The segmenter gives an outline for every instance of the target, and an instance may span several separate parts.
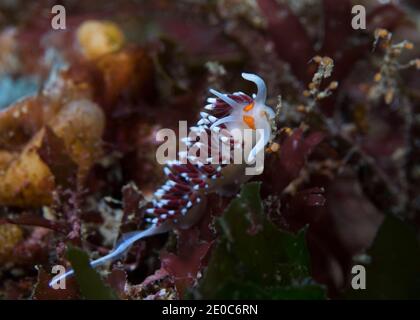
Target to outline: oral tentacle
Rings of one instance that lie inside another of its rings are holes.
[[[252,163],[254,161],[256,157],[259,152],[263,152],[265,147],[269,141],[271,137],[271,128],[270,124],[267,122],[265,123],[264,124],[264,129],[263,127],[262,135],[258,140],[256,144],[252,150],[251,150],[247,160],[248,163]]]
[[[260,137],[257,142],[256,144],[250,152],[247,159],[247,163],[249,164],[253,163],[258,153],[263,149],[265,145],[264,142],[264,138],[262,137]]]
[[[209,92],[216,96],[234,108],[240,108],[241,106],[240,104],[226,95],[219,92],[213,89],[210,89]]]
[[[210,128],[211,129],[215,128],[213,127],[218,127],[226,123],[233,122],[238,122],[238,121],[237,117],[233,116],[229,116],[218,120],[211,125]]]

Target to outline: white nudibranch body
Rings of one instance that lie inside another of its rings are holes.
[[[91,266],[95,267],[120,258],[131,246],[135,242],[146,237],[176,229],[186,229],[196,223],[205,209],[207,193],[216,192],[225,185],[229,185],[233,181],[241,182],[247,180],[244,178],[243,165],[225,163],[219,154],[219,164],[205,163],[193,161],[196,157],[187,157],[187,164],[176,160],[169,161],[163,169],[168,179],[165,184],[154,193],[154,198],[149,207],[144,210],[150,216],[145,220],[151,225],[148,229],[125,234],[112,251],[107,255],[91,262]],[[190,128],[195,132],[207,132],[210,137],[211,132],[232,132],[236,130],[251,129],[255,131],[255,138],[249,153],[244,155],[246,162],[251,163],[260,152],[264,152],[265,147],[272,137],[271,121],[275,116],[273,109],[266,105],[267,90],[264,82],[258,75],[247,73],[242,73],[243,78],[254,83],[257,87],[257,94],[249,96],[242,92],[236,92],[232,94],[224,94],[212,89],[209,90],[216,98],[208,98],[205,111],[200,113],[201,118],[195,127]],[[50,286],[73,274],[73,270],[69,270],[64,274],[56,277],[50,282]],[[222,142],[228,144],[231,148],[235,148],[235,144],[227,137],[222,137]],[[213,160],[213,153],[209,160]]]

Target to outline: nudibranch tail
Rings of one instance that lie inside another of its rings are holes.
[[[125,234],[112,251],[106,255],[90,262],[90,266],[94,268],[115,260],[122,256],[135,242],[141,239],[154,235],[166,232],[171,228],[167,225],[163,224],[156,227],[151,227],[145,230],[141,231],[136,231]],[[49,284],[50,287],[68,277],[74,275],[74,271],[75,270],[71,269],[63,274],[54,278]]]

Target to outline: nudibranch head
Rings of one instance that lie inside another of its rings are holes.
[[[241,92],[237,92],[233,94],[223,94],[212,89],[209,91],[218,98],[209,100],[212,104],[207,106],[207,110],[217,110],[230,109],[224,117],[220,117],[211,125],[211,129],[224,125],[227,130],[240,129],[248,129],[257,130],[257,142],[251,151],[248,156],[248,162],[252,162],[258,153],[263,150],[265,146],[271,138],[271,121],[275,116],[273,109],[266,105],[267,90],[265,83],[262,78],[254,74],[246,73],[242,73],[243,78],[256,84],[258,92],[251,97]]]

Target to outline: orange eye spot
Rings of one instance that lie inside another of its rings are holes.
[[[249,104],[242,109],[247,112],[253,109],[254,105],[254,102],[250,103],[252,104]]]
[[[256,129],[255,126],[255,121],[253,117],[251,116],[243,116],[243,120],[248,126],[250,128],[254,130]]]

